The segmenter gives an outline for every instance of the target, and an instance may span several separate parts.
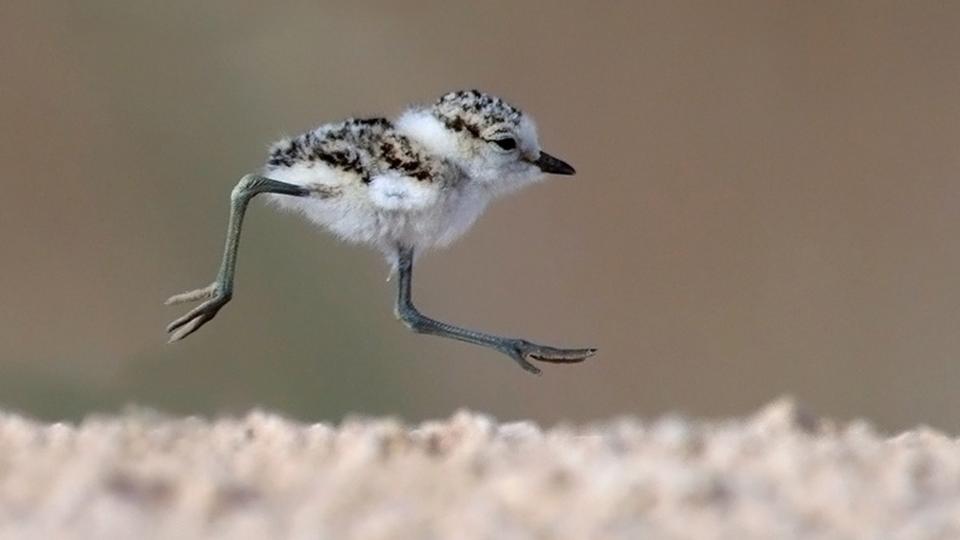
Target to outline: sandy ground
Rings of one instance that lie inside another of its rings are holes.
[[[76,425],[38,423],[13,414],[0,414],[0,538],[106,538],[298,538],[374,539],[385,538],[514,539],[691,538],[960,538],[960,453],[957,440],[924,427],[889,438],[879,435],[864,421],[841,425],[815,417],[788,400],[780,400],[748,418],[703,422],[671,416],[655,420],[622,419],[586,426],[561,426],[545,429],[530,423],[501,424],[486,416],[463,412],[445,420],[410,426],[388,419],[353,419],[338,426],[301,424],[261,411],[233,420],[176,419],[137,410],[118,417],[95,417]]]

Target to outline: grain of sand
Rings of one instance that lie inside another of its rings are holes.
[[[409,425],[390,419],[349,419],[338,425],[298,423],[263,411],[232,419],[172,418],[139,410],[113,417],[92,417],[76,425],[36,422],[14,414],[0,414],[0,538],[33,539],[283,539],[579,539],[960,538],[960,448],[956,439],[924,427],[890,437],[876,433],[867,422],[838,423],[817,418],[789,400],[781,400],[746,418],[706,421],[670,416],[649,421],[627,418],[587,425],[542,428],[532,423],[500,423],[483,415],[463,411],[445,420]]]

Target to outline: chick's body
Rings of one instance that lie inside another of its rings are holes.
[[[394,124],[385,119],[351,119],[346,121],[322,126],[294,138],[279,141],[272,148],[263,174],[277,180],[306,187],[314,192],[314,196],[298,198],[275,195],[271,198],[282,207],[300,211],[309,219],[348,241],[374,245],[388,253],[397,243],[422,249],[449,243],[462,234],[479,216],[489,200],[489,193],[476,183],[471,185],[462,170],[450,160],[431,154],[425,146],[400,132]]]
[[[515,153],[535,159],[539,153],[534,125],[516,109],[497,98],[469,91],[447,94],[431,107],[409,109],[394,122],[384,118],[354,119],[323,125],[298,136],[278,141],[271,148],[263,175],[310,189],[314,196],[297,198],[273,195],[272,199],[282,207],[295,210],[347,241],[374,245],[390,256],[398,244],[421,250],[448,244],[467,231],[494,197],[542,177],[542,172],[527,161],[518,166],[489,153],[485,137],[509,132],[520,141]]]
[[[445,337],[491,348],[509,356],[528,372],[541,372],[529,360],[559,363],[577,363],[596,353],[594,348],[563,349],[485,333],[453,325],[423,315],[413,304],[411,289],[414,257],[430,247],[447,245],[467,231],[494,197],[507,193],[542,178],[546,173],[572,175],[573,167],[541,150],[533,120],[499,98],[473,90],[447,93],[431,106],[410,108],[393,122],[383,118],[354,119],[328,124],[273,144],[261,175],[245,175],[232,192],[226,247],[217,279],[209,286],[172,296],[167,303],[204,302],[166,327],[173,342],[185,338],[212,319],[233,296],[233,280],[244,213],[250,200],[261,193],[283,208],[294,210],[347,241],[372,245],[383,251],[398,277],[395,313],[412,331]]]

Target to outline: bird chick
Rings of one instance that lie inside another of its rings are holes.
[[[411,301],[413,258],[427,249],[447,245],[468,231],[492,199],[542,179],[545,174],[573,175],[573,167],[541,150],[534,121],[520,110],[497,97],[474,90],[447,93],[431,106],[409,108],[393,122],[383,118],[353,119],[324,125],[293,138],[281,140],[272,145],[262,174],[245,175],[232,191],[227,240],[220,271],[212,285],[171,297],[166,304],[205,300],[200,305],[167,326],[171,342],[185,338],[209,321],[232,298],[237,252],[244,213],[251,198],[264,193],[282,208],[294,210],[348,242],[372,245],[384,253],[399,279],[395,313],[411,330],[489,347],[506,354],[530,373],[541,372],[528,359],[558,363],[579,362],[596,353],[596,348],[562,349],[532,343],[524,339],[496,336],[459,327],[422,315]]]

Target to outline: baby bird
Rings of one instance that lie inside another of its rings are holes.
[[[565,349],[535,344],[524,339],[501,337],[455,326],[423,315],[412,303],[411,290],[414,257],[429,248],[447,245],[465,233],[493,199],[539,180],[546,174],[574,175],[573,167],[541,150],[533,119],[500,98],[474,90],[447,93],[432,105],[409,109],[392,122],[383,118],[355,119],[324,125],[298,136],[274,143],[262,174],[245,175],[232,191],[226,244],[219,273],[212,285],[170,297],[167,305],[204,300],[201,304],[167,326],[171,342],[183,339],[211,320],[232,297],[238,246],[245,209],[252,198],[263,193],[281,207],[296,211],[347,241],[371,245],[383,251],[399,280],[394,314],[414,332],[440,336],[488,347],[506,354],[526,370],[536,374],[541,372],[529,359],[555,363],[577,363],[595,354],[595,348]]]

